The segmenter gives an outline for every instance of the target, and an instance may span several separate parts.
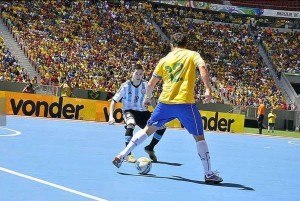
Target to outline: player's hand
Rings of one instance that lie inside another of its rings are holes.
[[[115,123],[115,119],[112,117],[110,117],[108,123],[110,124],[108,125],[113,125]]]
[[[210,89],[206,89],[205,94],[202,96],[204,96],[203,103],[209,103],[211,99],[211,93]]]
[[[144,103],[143,101],[144,106],[148,107],[149,106],[151,105],[151,98],[145,98]]]

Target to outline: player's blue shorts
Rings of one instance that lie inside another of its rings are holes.
[[[190,134],[197,135],[204,135],[202,119],[200,113],[197,108],[196,104],[172,104],[158,103],[158,104],[155,108],[147,124],[149,126],[153,125],[157,127],[160,127],[164,125],[170,121],[176,118],[180,121],[183,126],[187,129]]]

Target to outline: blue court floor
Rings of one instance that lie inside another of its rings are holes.
[[[0,201],[84,201],[95,200],[102,201],[106,200],[113,201],[202,201],[300,201],[300,140],[288,138],[272,137],[252,135],[230,134],[207,132],[206,137],[210,150],[212,165],[213,169],[219,171],[225,182],[218,185],[208,185],[203,182],[203,171],[201,162],[197,154],[194,139],[184,130],[168,129],[156,149],[159,162],[153,164],[151,172],[147,175],[139,175],[133,164],[124,163],[120,169],[115,168],[111,162],[114,156],[124,148],[124,125],[109,125],[105,123],[13,116],[7,116],[7,126],[0,128]],[[133,153],[137,157],[148,156],[142,148],[150,142],[149,138],[145,143],[135,149]]]

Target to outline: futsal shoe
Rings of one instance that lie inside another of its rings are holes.
[[[126,161],[130,163],[135,163],[136,161],[136,159],[133,154],[129,154],[131,155],[128,155]]]
[[[153,151],[149,150],[148,146],[147,146],[145,147],[144,148],[145,152],[148,154],[150,158],[153,162],[157,162],[157,158],[155,154],[155,151],[151,150]]]
[[[217,184],[222,182],[223,180],[218,174],[217,172],[212,172],[212,174],[206,175],[205,176],[205,183],[212,183]]]
[[[112,162],[117,168],[120,168],[122,164],[122,163],[124,160],[123,156],[121,155],[117,155]]]

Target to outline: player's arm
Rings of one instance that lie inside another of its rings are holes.
[[[203,101],[204,103],[208,103],[210,101],[211,97],[211,88],[210,84],[208,71],[206,66],[204,62],[200,64],[199,63],[198,67],[202,81],[203,81],[205,88],[205,95],[204,93],[205,99]]]
[[[151,101],[151,105],[154,109],[156,107],[157,103],[157,102],[156,98],[152,97]]]
[[[114,99],[112,99],[111,102],[110,106],[109,119],[108,123],[111,124],[112,124],[116,121],[115,120],[113,116],[114,110],[115,112],[115,107],[116,103]]]
[[[114,124],[115,120],[113,116],[113,114],[115,110],[116,103],[122,99],[124,95],[124,84],[122,84],[120,88],[113,97],[111,101],[109,112],[109,119],[108,123],[110,124]]]
[[[201,57],[199,53],[195,52],[194,56],[193,54],[193,59],[195,66],[199,69],[200,75],[205,87],[205,91],[204,95],[205,99],[204,98],[203,103],[208,103],[210,101],[211,97],[211,88],[209,78],[209,74],[207,68],[207,67],[204,61]]]
[[[162,64],[164,63],[164,59],[161,59],[156,66],[153,73],[151,78],[148,83],[146,92],[146,96],[144,101],[144,105],[146,106],[150,106],[148,105],[153,104],[152,99],[153,95],[153,91],[156,85],[162,78],[163,73],[162,68]],[[153,105],[153,109],[156,105],[156,103],[154,107]]]
[[[154,89],[156,85],[160,79],[160,77],[155,74],[153,74],[153,75],[149,81],[147,86],[146,95],[144,103],[144,105],[148,105],[147,106],[151,104],[152,100],[152,94]]]
[[[259,116],[261,113],[261,105],[259,105],[257,112],[257,118],[259,118]]]

